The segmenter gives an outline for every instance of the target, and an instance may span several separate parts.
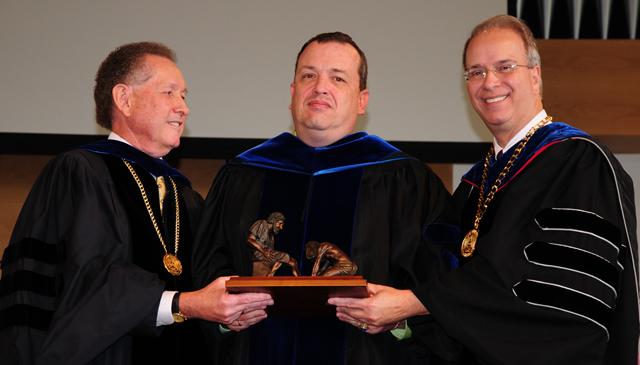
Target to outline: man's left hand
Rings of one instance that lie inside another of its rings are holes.
[[[336,315],[338,319],[351,324],[370,334],[380,333],[392,329],[399,322],[407,318],[418,315],[424,315],[430,313],[410,290],[399,290],[391,287],[369,283],[366,287],[370,297],[364,298],[330,298],[328,303],[336,306]]]
[[[247,328],[259,322],[267,317],[266,311],[261,309],[257,309],[244,312],[235,320],[226,325],[232,331],[238,332]]]

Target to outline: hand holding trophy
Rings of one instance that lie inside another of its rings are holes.
[[[231,293],[254,292],[262,292],[271,294],[276,304],[268,309],[271,314],[290,316],[335,316],[335,308],[326,305],[328,297],[350,297],[361,298],[367,295],[366,287],[367,283],[361,276],[354,276],[359,268],[338,245],[328,242],[309,241],[304,245],[302,253],[308,259],[314,261],[310,276],[301,276],[297,261],[289,253],[275,249],[275,236],[284,229],[285,216],[279,212],[272,212],[267,218],[257,220],[251,225],[246,243],[252,248],[253,272],[252,277],[232,277],[227,283],[227,288]],[[282,264],[290,265],[293,276],[274,276]],[[301,296],[306,300],[300,301]]]

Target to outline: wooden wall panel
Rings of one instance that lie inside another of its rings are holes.
[[[449,192],[452,193],[455,186],[453,186],[453,164],[441,164],[431,163],[427,164],[433,171],[441,180]]]
[[[558,121],[565,121],[603,140],[616,152],[636,153],[640,152],[640,41],[634,40],[537,40],[542,59],[542,72],[545,110]]]
[[[21,208],[32,186],[40,172],[45,165],[52,157],[47,155],[4,155],[0,154],[0,170],[3,176],[0,180],[0,252],[3,252],[7,244]]]

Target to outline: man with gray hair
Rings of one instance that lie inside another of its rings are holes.
[[[551,364],[636,365],[638,358],[638,253],[632,181],[612,154],[588,134],[565,123],[554,122],[542,107],[540,58],[531,32],[523,22],[511,16],[502,15],[485,20],[474,29],[465,46],[463,57],[464,74],[469,100],[495,139],[484,160],[479,162],[464,176],[454,195],[454,208],[449,213],[461,234],[447,250],[431,242],[430,248],[439,253],[457,252],[450,271],[437,275],[411,290],[398,290],[385,286],[370,285],[371,297],[366,299],[334,298],[329,301],[337,306],[338,317],[346,321],[355,318],[381,325],[414,316],[425,316],[445,332],[435,330],[422,337],[428,347],[446,359],[464,364]],[[441,340],[444,332],[454,343]]]
[[[193,290],[191,258],[194,249],[193,230],[198,222],[202,199],[192,188],[188,179],[161,159],[179,144],[189,111],[186,101],[187,87],[172,50],[154,41],[122,45],[108,55],[97,72],[94,93],[97,123],[111,131],[109,137],[57,156],[45,168],[37,180],[23,207],[2,261],[2,277],[0,281],[0,352],[3,364],[68,364],[195,363],[201,361],[206,347],[196,319],[225,323],[236,332],[266,318],[265,307],[273,302],[267,294],[229,294],[225,288],[226,277],[217,278],[199,290]]]

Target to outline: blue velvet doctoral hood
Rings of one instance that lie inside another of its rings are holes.
[[[359,132],[348,136],[326,147],[309,147],[296,137],[288,133],[284,133],[237,156],[230,164],[254,167],[263,171],[263,175],[257,219],[266,219],[269,214],[276,211],[283,213],[286,218],[284,228],[275,238],[275,249],[286,252],[297,260],[302,275],[309,275],[314,262],[305,258],[304,245],[311,240],[333,243],[362,266],[352,252],[352,239],[356,235],[355,218],[361,212],[358,205],[362,177],[367,167],[411,158],[378,137]],[[346,349],[345,327],[341,322],[320,317],[303,319],[270,317],[250,329],[251,343],[250,364],[333,364],[343,363]],[[283,267],[275,275],[290,275],[290,271]]]
[[[589,138],[592,137],[583,131],[564,123],[558,122],[554,122],[539,129],[531,138],[509,172],[505,177],[499,190],[503,188],[516,176],[532,161],[547,148],[556,143],[569,139],[578,137]],[[516,148],[517,144],[504,153],[500,159],[496,161],[492,158],[490,164],[487,181],[487,185],[491,184],[506,164]],[[484,159],[474,165],[461,179],[477,187],[481,184]],[[485,186],[485,192],[490,187]]]
[[[115,140],[106,139],[93,142],[82,146],[79,148],[100,154],[107,154],[115,156],[136,164],[144,169],[155,177],[162,176],[169,176],[181,182],[181,184],[191,187],[191,183],[185,176],[162,159],[152,157],[141,151],[123,142]]]
[[[411,158],[379,137],[370,135],[365,132],[359,132],[347,136],[332,144],[324,147],[309,147],[296,137],[289,133],[283,133],[237,156],[229,164],[239,164],[265,170],[266,177],[263,183],[258,219],[266,219],[269,214],[277,211],[283,213],[287,219],[284,230],[278,236],[276,246],[290,254],[300,262],[303,272],[307,269],[303,246],[310,240],[328,241],[338,245],[344,252],[349,253],[352,239],[354,217],[357,212],[357,200],[363,171],[366,167]]]
[[[351,134],[332,144],[324,147],[311,147],[304,144],[301,140],[289,133],[285,132],[239,155],[231,162],[255,166],[263,168],[313,175],[320,175],[352,169],[408,158],[408,156],[401,154],[399,150],[379,137],[362,132]]]

